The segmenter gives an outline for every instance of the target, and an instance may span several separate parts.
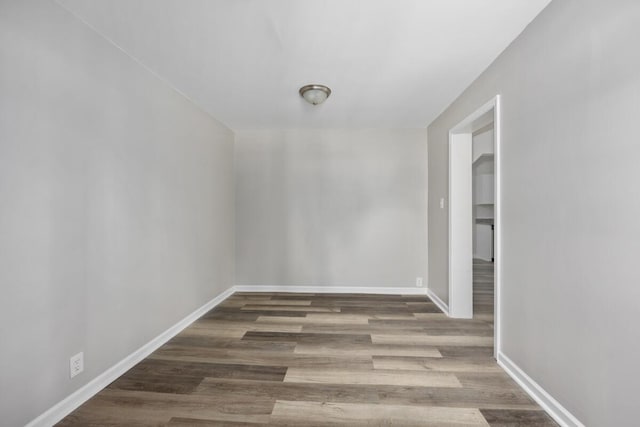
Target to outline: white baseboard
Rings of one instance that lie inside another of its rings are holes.
[[[234,291],[233,286],[220,294],[207,303],[190,314],[153,339],[95,378],[72,394],[27,424],[27,427],[49,427],[58,422],[97,393],[145,358],[188,326],[230,296]]]
[[[559,424],[564,427],[584,427],[584,425],[537,383],[525,373],[525,372],[503,353],[499,352],[497,362],[532,398]]]
[[[27,424],[26,427],[48,427],[55,424],[126,372],[176,335],[196,320],[219,304],[235,292],[290,292],[313,293],[362,293],[385,294],[420,295],[426,295],[426,288],[394,287],[338,287],[332,286],[328,287],[312,286],[233,286],[223,292],[129,355],[76,391]]]
[[[426,288],[408,287],[364,287],[342,286],[299,286],[247,285],[237,285],[232,288],[237,292],[283,292],[306,293],[350,293],[404,295],[425,295],[427,291]]]
[[[327,287],[315,286],[233,286],[190,314],[110,368],[27,424],[26,427],[48,427],[55,424],[153,352],[196,320],[219,304],[235,292],[289,292],[312,293],[362,293],[404,295],[426,295],[448,316],[448,306],[434,292],[427,288],[395,287],[359,287],[331,286]],[[499,352],[497,362],[554,420],[564,427],[584,427],[584,425],[503,353]]]
[[[427,289],[427,295],[436,305],[439,308],[448,316],[449,316],[449,310],[448,305],[441,300],[431,289]]]
[[[397,287],[361,287],[331,286],[327,287],[315,286],[233,286],[223,292],[129,355],[76,391],[27,424],[26,427],[50,427],[58,422],[149,355],[203,315],[219,304],[235,292],[290,292],[313,293],[361,293],[407,295],[426,295],[427,288]]]

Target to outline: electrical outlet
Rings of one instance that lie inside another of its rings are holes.
[[[70,373],[70,378],[74,377],[83,371],[84,367],[83,355],[83,351],[70,358],[70,367],[69,365]]]
[[[440,198],[440,209],[444,209],[445,200],[444,198]]]
[[[423,285],[423,278],[421,277],[417,277],[416,280],[416,287],[422,287]]]

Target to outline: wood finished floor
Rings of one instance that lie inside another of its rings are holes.
[[[237,293],[193,324],[60,422],[59,426],[348,426],[553,426],[557,425],[497,366],[493,358],[493,265],[478,261],[473,263],[476,282],[474,297],[475,317],[472,321],[447,319],[432,302],[422,296],[270,293]]]

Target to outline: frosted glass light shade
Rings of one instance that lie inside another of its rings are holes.
[[[299,92],[302,97],[308,102],[314,105],[320,104],[326,100],[329,96],[331,94],[331,90],[327,86],[319,85],[307,85],[300,88]]]

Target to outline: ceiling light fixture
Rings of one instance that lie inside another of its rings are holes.
[[[322,85],[317,85],[314,84],[301,87],[299,90],[300,95],[308,102],[314,105],[320,104],[326,100],[331,94],[331,89],[326,86]]]

